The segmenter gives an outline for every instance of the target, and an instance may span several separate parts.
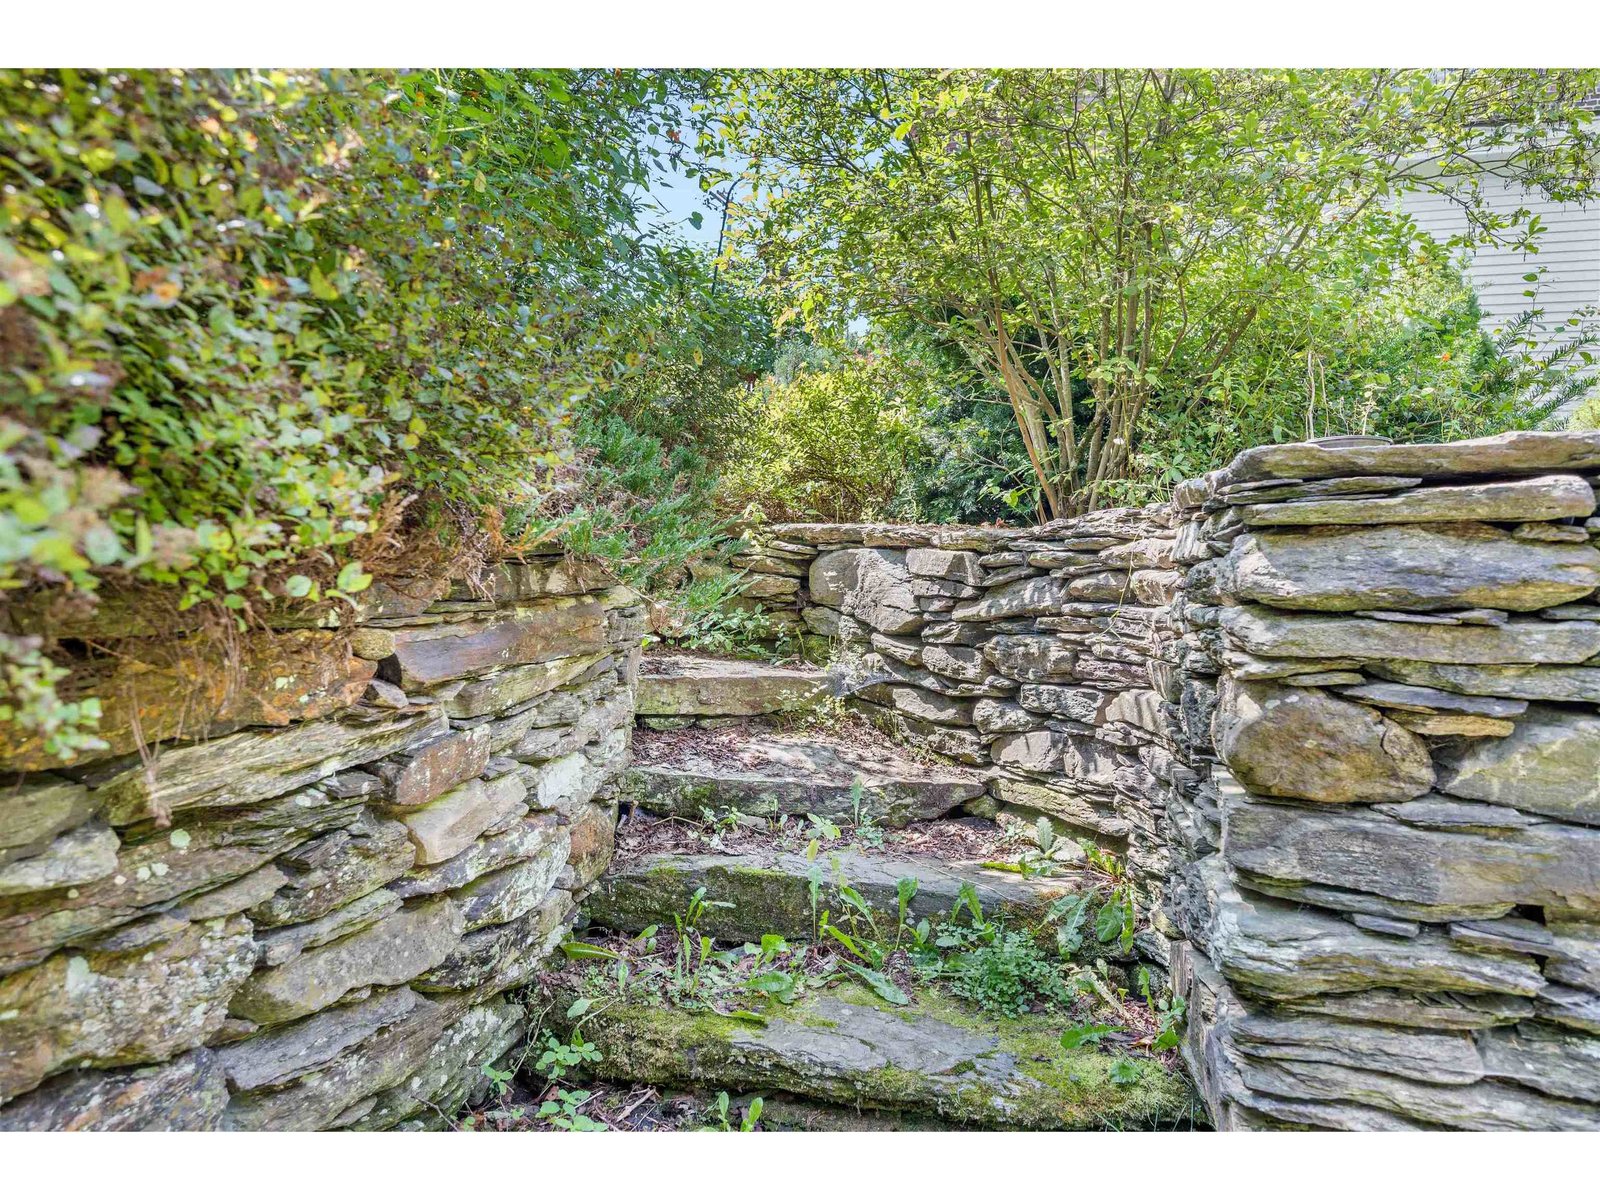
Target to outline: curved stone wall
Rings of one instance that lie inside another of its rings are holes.
[[[1123,850],[1150,909],[1139,948],[1170,969],[1190,1008],[1185,1055],[1218,1127],[1600,1129],[1600,555],[1594,484],[1600,481],[1600,435],[1529,433],[1448,445],[1387,447],[1358,439],[1258,448],[1153,508],[1102,512],[1029,530],[783,525],[760,530],[740,562],[780,624],[839,639],[859,652],[847,687],[913,742],[989,771],[988,810],[1051,819]]]
[[[984,814],[1049,820],[1121,852],[1146,901],[1138,948],[1189,1001],[1185,1056],[1218,1128],[1600,1128],[1600,605],[1599,434],[1520,434],[1453,445],[1302,444],[1255,449],[1156,507],[1100,512],[1031,529],[784,524],[755,531],[735,563],[749,573],[748,597],[797,633],[837,640],[843,689],[912,742],[985,771]],[[407,1128],[443,1121],[523,1032],[525,1013],[507,993],[530,978],[611,855],[614,777],[626,758],[644,610],[595,570],[553,558],[500,565],[488,597],[434,583],[374,594],[349,625],[237,638],[230,663],[207,663],[196,635],[163,636],[111,602],[95,618],[115,627],[63,630],[103,649],[104,756],[54,770],[38,745],[9,747],[0,806],[0,1128]]]
[[[154,635],[112,602],[75,635],[101,647],[107,751],[54,771],[36,746],[9,748],[0,798],[0,1129],[321,1129],[429,1125],[455,1113],[488,1064],[522,1039],[525,1012],[504,994],[529,980],[610,858],[616,812],[609,785],[627,758],[643,612],[635,596],[599,572],[554,558],[499,564],[488,596],[433,580],[375,590],[346,627],[254,635],[227,642]]]

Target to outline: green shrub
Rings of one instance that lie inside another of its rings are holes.
[[[650,165],[636,129],[676,112],[669,79],[653,72],[28,71],[0,70],[0,592],[43,587],[90,593],[104,580],[165,590],[179,607],[211,603],[248,622],[267,604],[332,602],[367,587],[376,573],[419,568],[419,555],[469,566],[485,539],[444,546],[492,506],[528,503],[560,460],[571,408],[612,385],[633,352],[654,345],[659,297],[673,285],[675,258],[634,226],[636,192]],[[92,712],[54,708],[53,666],[40,639],[11,638],[0,720],[52,724],[70,751],[73,724],[92,725]]]
[[[712,497],[717,483],[693,448],[666,449],[658,438],[638,432],[617,415],[580,418],[573,433],[577,449],[573,462],[559,472],[556,485],[529,504],[507,509],[503,537],[513,546],[533,546],[558,542],[573,553],[607,562],[624,581],[646,593],[664,593],[685,582],[688,561],[712,551],[726,540],[726,521],[715,515]]]
[[[929,400],[922,377],[904,362],[883,354],[850,355],[820,370],[798,370],[787,383],[773,376],[760,387],[750,432],[741,440],[724,476],[724,503],[734,509],[749,509],[772,521],[808,520],[849,521],[877,519],[890,515],[912,458],[918,410]]]

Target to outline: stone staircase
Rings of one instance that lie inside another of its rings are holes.
[[[588,925],[570,962],[546,975],[551,1030],[594,1046],[601,1058],[585,1068],[596,1081],[659,1092],[764,1097],[764,1128],[1191,1128],[1197,1121],[1192,1094],[1172,1052],[1151,1050],[1157,1020],[1136,996],[1135,969],[1125,942],[1098,940],[1083,895],[1108,896],[1113,884],[1077,843],[1029,840],[976,813],[995,813],[985,774],[900,746],[857,716],[842,716],[825,672],[672,654],[644,660],[632,765],[621,781],[617,859],[584,904]],[[983,1007],[914,967],[910,949],[971,936],[975,918],[1048,946],[1050,961],[1059,961],[1056,931],[1073,906],[1083,909],[1071,958],[1094,983],[1061,1003]],[[1072,1049],[1062,1045],[1062,1032],[1099,1023],[1116,1030]]]

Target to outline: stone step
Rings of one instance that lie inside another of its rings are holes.
[[[715,730],[639,731],[635,739],[633,764],[623,780],[623,798],[652,813],[700,819],[706,809],[760,816],[817,814],[839,822],[865,820],[892,828],[941,816],[984,794],[986,783],[978,773],[948,765],[928,765],[897,750],[884,736],[878,745],[865,746],[817,734],[791,735],[742,727]],[[859,807],[853,786],[860,782]]]
[[[763,662],[673,654],[644,657],[636,689],[636,713],[643,718],[706,718],[747,717],[801,711],[811,708],[830,693],[826,674],[816,668],[781,666]]]
[[[735,1017],[713,1012],[614,1002],[597,1003],[583,1016],[580,1032],[603,1056],[587,1069],[602,1079],[698,1089],[787,1094],[874,1111],[924,1113],[966,1126],[1047,1130],[1190,1128],[1195,1122],[1192,1092],[1180,1073],[1155,1058],[1133,1057],[1128,1083],[1111,1080],[1114,1054],[1091,1048],[1064,1050],[1058,1040],[1066,1018],[1047,1014],[1010,1018],[973,1014],[931,992],[906,1007],[890,1007],[863,989],[846,985],[808,994],[787,1008],[775,1001],[757,1002],[751,1014]],[[551,1014],[565,1014],[576,994],[557,996]],[[553,1021],[559,1032],[571,1033],[563,1017]]]
[[[815,933],[810,893],[812,869],[822,872],[818,907],[840,919],[844,909],[837,892],[841,882],[854,889],[871,908],[884,931],[893,930],[898,914],[897,880],[916,879],[918,887],[908,906],[910,921],[947,919],[957,904],[963,883],[971,883],[985,914],[1001,913],[1019,924],[1038,924],[1056,900],[1088,889],[1095,881],[1085,869],[1069,869],[1063,874],[1025,876],[972,863],[950,863],[929,857],[902,857],[851,849],[820,853],[814,863],[803,854],[773,850],[734,854],[649,853],[615,863],[585,906],[592,923],[629,935],[652,925],[671,926],[674,914],[683,914],[696,890],[705,887],[705,898],[728,906],[707,908],[696,924],[699,932],[721,941],[759,943],[764,934],[776,933],[790,939],[807,940]],[[1108,947],[1097,947],[1091,952],[1104,954]]]

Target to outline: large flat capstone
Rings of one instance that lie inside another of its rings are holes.
[[[686,655],[646,657],[637,683],[637,713],[641,716],[751,716],[797,711],[811,707],[827,694],[826,678],[821,671],[749,661],[717,659]]]
[[[1189,1122],[1192,1099],[1184,1079],[1153,1059],[1130,1059],[1132,1079],[1119,1085],[1109,1079],[1115,1056],[1089,1048],[1067,1051],[1059,1045],[1061,1018],[1046,1015],[1011,1019],[975,1019],[929,996],[904,1009],[890,1009],[858,989],[847,986],[808,996],[787,1009],[775,1002],[763,1005],[758,1020],[625,1004],[595,1005],[581,1030],[603,1055],[593,1068],[600,1077],[702,1088],[786,1093],[877,1110],[923,1112],[975,1127],[1037,1129],[1160,1128]],[[573,997],[561,995],[553,1011],[564,1012]]]
[[[976,774],[957,767],[928,765],[896,751],[888,742],[871,748],[845,742],[782,734],[702,731],[656,734],[641,732],[636,738],[634,763],[622,779],[622,796],[649,811],[698,819],[707,808],[718,812],[733,810],[749,815],[814,814],[836,820],[867,820],[890,828],[940,816],[983,793],[985,782]]]
[[[1560,605],[1584,597],[1600,585],[1600,551],[1588,543],[1525,541],[1482,523],[1324,527],[1303,531],[1260,530],[1235,542],[1220,568],[1222,587],[1236,597],[1282,608],[1324,611],[1387,609],[1430,611],[1457,608],[1484,608],[1525,611]]]
[[[915,879],[919,887],[907,906],[910,919],[946,920],[957,907],[963,885],[970,883],[986,913],[1006,912],[1020,922],[1040,923],[1055,900],[1086,886],[1083,874],[1027,877],[974,864],[948,863],[926,857],[893,857],[852,850],[820,854],[814,862],[801,854],[775,851],[740,854],[650,854],[616,863],[586,904],[592,922],[630,934],[685,910],[694,892],[704,887],[706,899],[730,906],[709,908],[699,921],[700,932],[721,940],[759,943],[764,933],[778,933],[790,938],[810,939],[816,932],[810,897],[811,876],[820,867],[819,909],[843,910],[836,891],[841,884],[854,889],[888,929],[898,916],[898,880]]]

